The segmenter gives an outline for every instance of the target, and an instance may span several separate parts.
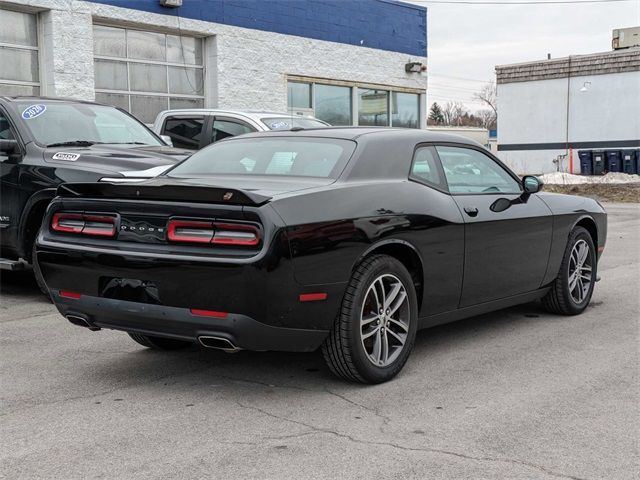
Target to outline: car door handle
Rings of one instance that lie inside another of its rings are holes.
[[[479,211],[477,207],[464,207],[464,211],[471,217],[475,217],[477,216]]]

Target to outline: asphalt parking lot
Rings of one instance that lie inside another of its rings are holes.
[[[347,384],[332,377],[319,354],[241,353],[232,355],[208,350],[162,353],[145,350],[121,333],[109,331],[92,332],[70,325],[40,295],[28,275],[3,274],[1,282],[0,333],[0,477],[9,479],[142,478],[389,478],[638,479],[639,406],[640,230],[640,204],[609,204],[609,240],[600,267],[600,277],[590,308],[579,317],[556,317],[531,304],[420,332],[411,359],[396,380],[376,387]]]

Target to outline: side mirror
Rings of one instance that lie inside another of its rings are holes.
[[[522,181],[523,189],[525,194],[531,194],[538,193],[543,187],[543,182],[537,177],[528,175],[528,176],[523,177]]]
[[[12,155],[19,152],[19,148],[18,143],[15,139],[0,139],[0,153],[4,154],[8,156]]]
[[[516,199],[499,198],[490,206],[490,210],[494,212],[501,212],[506,210],[512,206],[512,205],[523,204],[527,202],[531,194],[539,192],[543,186],[543,182],[538,177],[532,176],[526,176],[522,178],[523,193]]]
[[[173,143],[171,137],[167,135],[160,135],[160,138],[169,146],[173,147]]]

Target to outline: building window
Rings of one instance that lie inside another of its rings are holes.
[[[389,126],[388,106],[389,100],[389,92],[384,90],[362,89],[358,88],[359,102],[359,107],[358,112],[359,120],[358,124],[364,126]]]
[[[168,109],[185,108],[200,108],[204,106],[203,40],[198,38],[95,25],[94,30],[94,50],[96,101],[120,107],[127,110],[146,123],[152,123],[160,111]]]
[[[311,84],[295,82],[288,82],[288,104],[290,108],[305,109],[309,109],[312,107],[311,96]]]
[[[420,93],[412,93],[381,88],[369,88],[356,84],[340,81],[321,83],[308,82],[293,80],[288,82],[288,107],[291,112],[302,114],[309,114],[332,125],[337,126],[359,125],[364,126],[390,126],[410,128],[420,128]]]
[[[419,113],[419,96],[415,94],[396,92],[392,92],[392,124],[394,127],[419,128],[420,124]]]
[[[352,89],[349,87],[330,85],[316,84],[314,89],[315,97],[315,117],[335,126],[344,126],[352,125]]]
[[[0,65],[6,68],[0,68],[0,95],[12,96],[17,95],[40,95],[38,50],[37,21],[36,15],[8,10],[0,9]]]

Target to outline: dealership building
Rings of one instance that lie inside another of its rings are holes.
[[[426,119],[427,55],[426,8],[389,0],[311,0],[301,1],[279,0],[259,1],[235,0],[0,0],[0,95],[39,95],[94,100],[122,107],[149,124],[160,110],[202,107],[286,111],[309,114],[335,125],[386,125],[422,128]],[[172,8],[167,3],[182,4]]]
[[[507,65],[496,66],[498,109],[498,156],[519,174],[534,174],[561,171],[580,174],[579,151],[599,152],[604,156],[609,151],[630,152],[640,148],[640,49],[635,42],[624,48],[616,39],[614,30],[614,51]]]

